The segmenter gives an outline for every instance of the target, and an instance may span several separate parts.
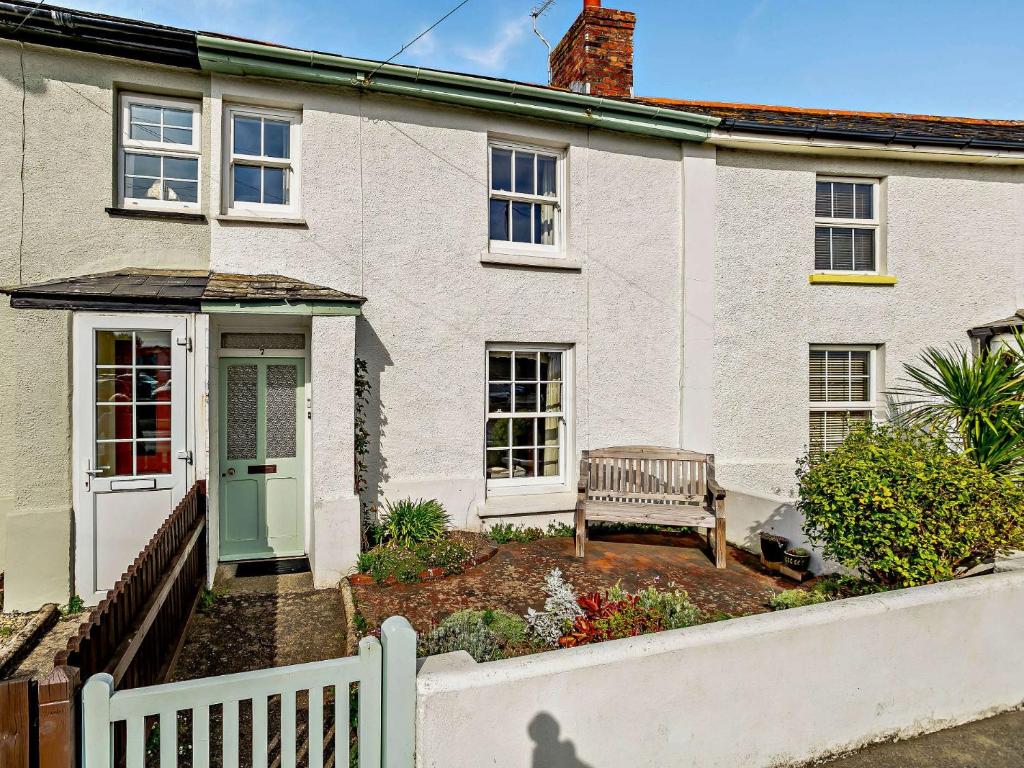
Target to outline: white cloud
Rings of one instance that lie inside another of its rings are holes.
[[[454,51],[459,57],[478,66],[488,72],[502,71],[508,66],[510,54],[524,39],[530,31],[529,24],[526,20],[512,20],[504,23],[493,40],[488,45],[476,47],[470,46],[457,46]]]

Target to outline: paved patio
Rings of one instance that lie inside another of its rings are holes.
[[[390,586],[358,585],[352,587],[357,608],[372,629],[392,615],[405,615],[419,632],[425,631],[451,613],[464,608],[500,608],[523,615],[528,607],[542,608],[545,596],[541,588],[545,574],[557,567],[581,594],[609,588],[619,581],[629,592],[652,585],[662,588],[676,587],[686,590],[695,603],[708,614],[744,615],[769,611],[767,600],[772,593],[794,587],[793,583],[763,571],[752,556],[730,546],[728,569],[716,570],[701,539],[693,533],[669,534],[598,534],[589,540],[585,561],[574,558],[574,543],[570,537],[551,538],[529,543],[504,544],[493,558],[461,575],[418,584]]]

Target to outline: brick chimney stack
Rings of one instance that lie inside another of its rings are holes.
[[[633,93],[633,36],[636,20],[635,13],[602,7],[601,0],[583,0],[582,12],[552,52],[550,59],[552,85],[597,96],[631,97]]]

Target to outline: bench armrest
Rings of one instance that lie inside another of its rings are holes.
[[[708,478],[707,485],[709,500],[713,501],[720,500],[724,500],[726,497],[726,490],[713,478]]]
[[[579,477],[577,489],[580,499],[585,499],[589,483],[589,461],[585,458],[580,460]]]

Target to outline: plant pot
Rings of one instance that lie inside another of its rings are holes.
[[[784,537],[769,533],[760,532],[760,540],[761,552],[767,562],[782,562],[784,559],[787,541]]]
[[[811,553],[799,553],[792,550],[787,550],[784,555],[784,561],[787,566],[795,570],[802,571],[807,571],[811,557]]]

